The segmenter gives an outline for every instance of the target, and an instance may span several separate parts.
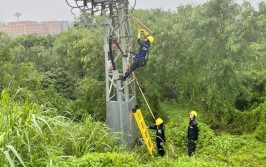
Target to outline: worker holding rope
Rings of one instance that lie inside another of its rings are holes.
[[[149,126],[146,128],[151,129],[152,129],[156,130],[156,143],[158,154],[163,157],[165,153],[164,148],[164,144],[166,140],[164,133],[164,127],[162,118],[157,118],[155,122],[155,125]]]
[[[137,40],[140,47],[138,53],[134,53],[134,61],[130,67],[124,75],[123,78],[123,80],[127,80],[125,79],[134,71],[138,68],[140,67],[144,67],[146,65],[147,61],[147,59],[145,58],[149,51],[151,45],[154,41],[154,38],[148,34],[148,32],[144,29],[138,29],[138,31]],[[141,39],[141,33],[143,33],[145,37],[144,39]]]

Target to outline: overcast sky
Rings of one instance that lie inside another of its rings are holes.
[[[22,21],[26,20],[35,21],[59,21],[63,20],[70,21],[74,20],[74,16],[71,12],[71,8],[67,5],[66,0],[0,0],[0,22],[8,22],[17,21],[17,19],[14,15],[14,13],[18,12],[22,14],[19,19]],[[142,9],[158,8],[175,10],[177,6],[181,5],[190,4],[201,4],[209,0],[136,0],[136,9],[144,8]],[[266,0],[247,0],[250,2],[256,7],[258,3],[262,1],[266,1]],[[135,0],[130,0],[130,6],[133,6]],[[74,5],[74,0],[68,0],[69,3]],[[72,11],[77,14],[79,13],[77,9]],[[242,0],[237,0],[237,2],[242,2]]]

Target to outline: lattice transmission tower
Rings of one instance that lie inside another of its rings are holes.
[[[105,69],[106,91],[105,89],[106,97],[106,123],[114,132],[118,132],[121,142],[124,142],[128,146],[133,146],[137,138],[138,130],[133,115],[131,111],[136,105],[135,83],[134,79],[130,78],[125,81],[119,79],[127,71],[130,61],[131,61],[130,52],[132,48],[132,41],[131,43],[132,34],[130,26],[130,15],[134,9],[129,10],[129,0],[72,0],[75,1],[76,6],[72,8],[79,8],[85,14],[89,14],[93,16],[100,13],[103,18],[103,23],[100,24],[104,26],[104,41],[103,46],[105,55]],[[135,41],[136,36],[133,40]]]

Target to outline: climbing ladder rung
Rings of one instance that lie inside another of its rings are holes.
[[[151,139],[147,128],[140,109],[135,109],[137,110],[133,111],[135,119],[139,128],[144,141],[147,148],[150,154],[153,155],[153,153],[151,152],[155,151],[154,148],[153,144]]]

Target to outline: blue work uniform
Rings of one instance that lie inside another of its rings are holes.
[[[145,58],[149,51],[150,46],[151,46],[149,41],[147,40],[146,42],[141,40],[140,38],[137,40],[140,47],[139,48],[138,54],[134,54],[134,61],[131,65],[129,71],[127,71],[123,77],[124,80],[134,71],[138,68],[140,67],[144,67],[145,66],[147,62],[146,58]]]

